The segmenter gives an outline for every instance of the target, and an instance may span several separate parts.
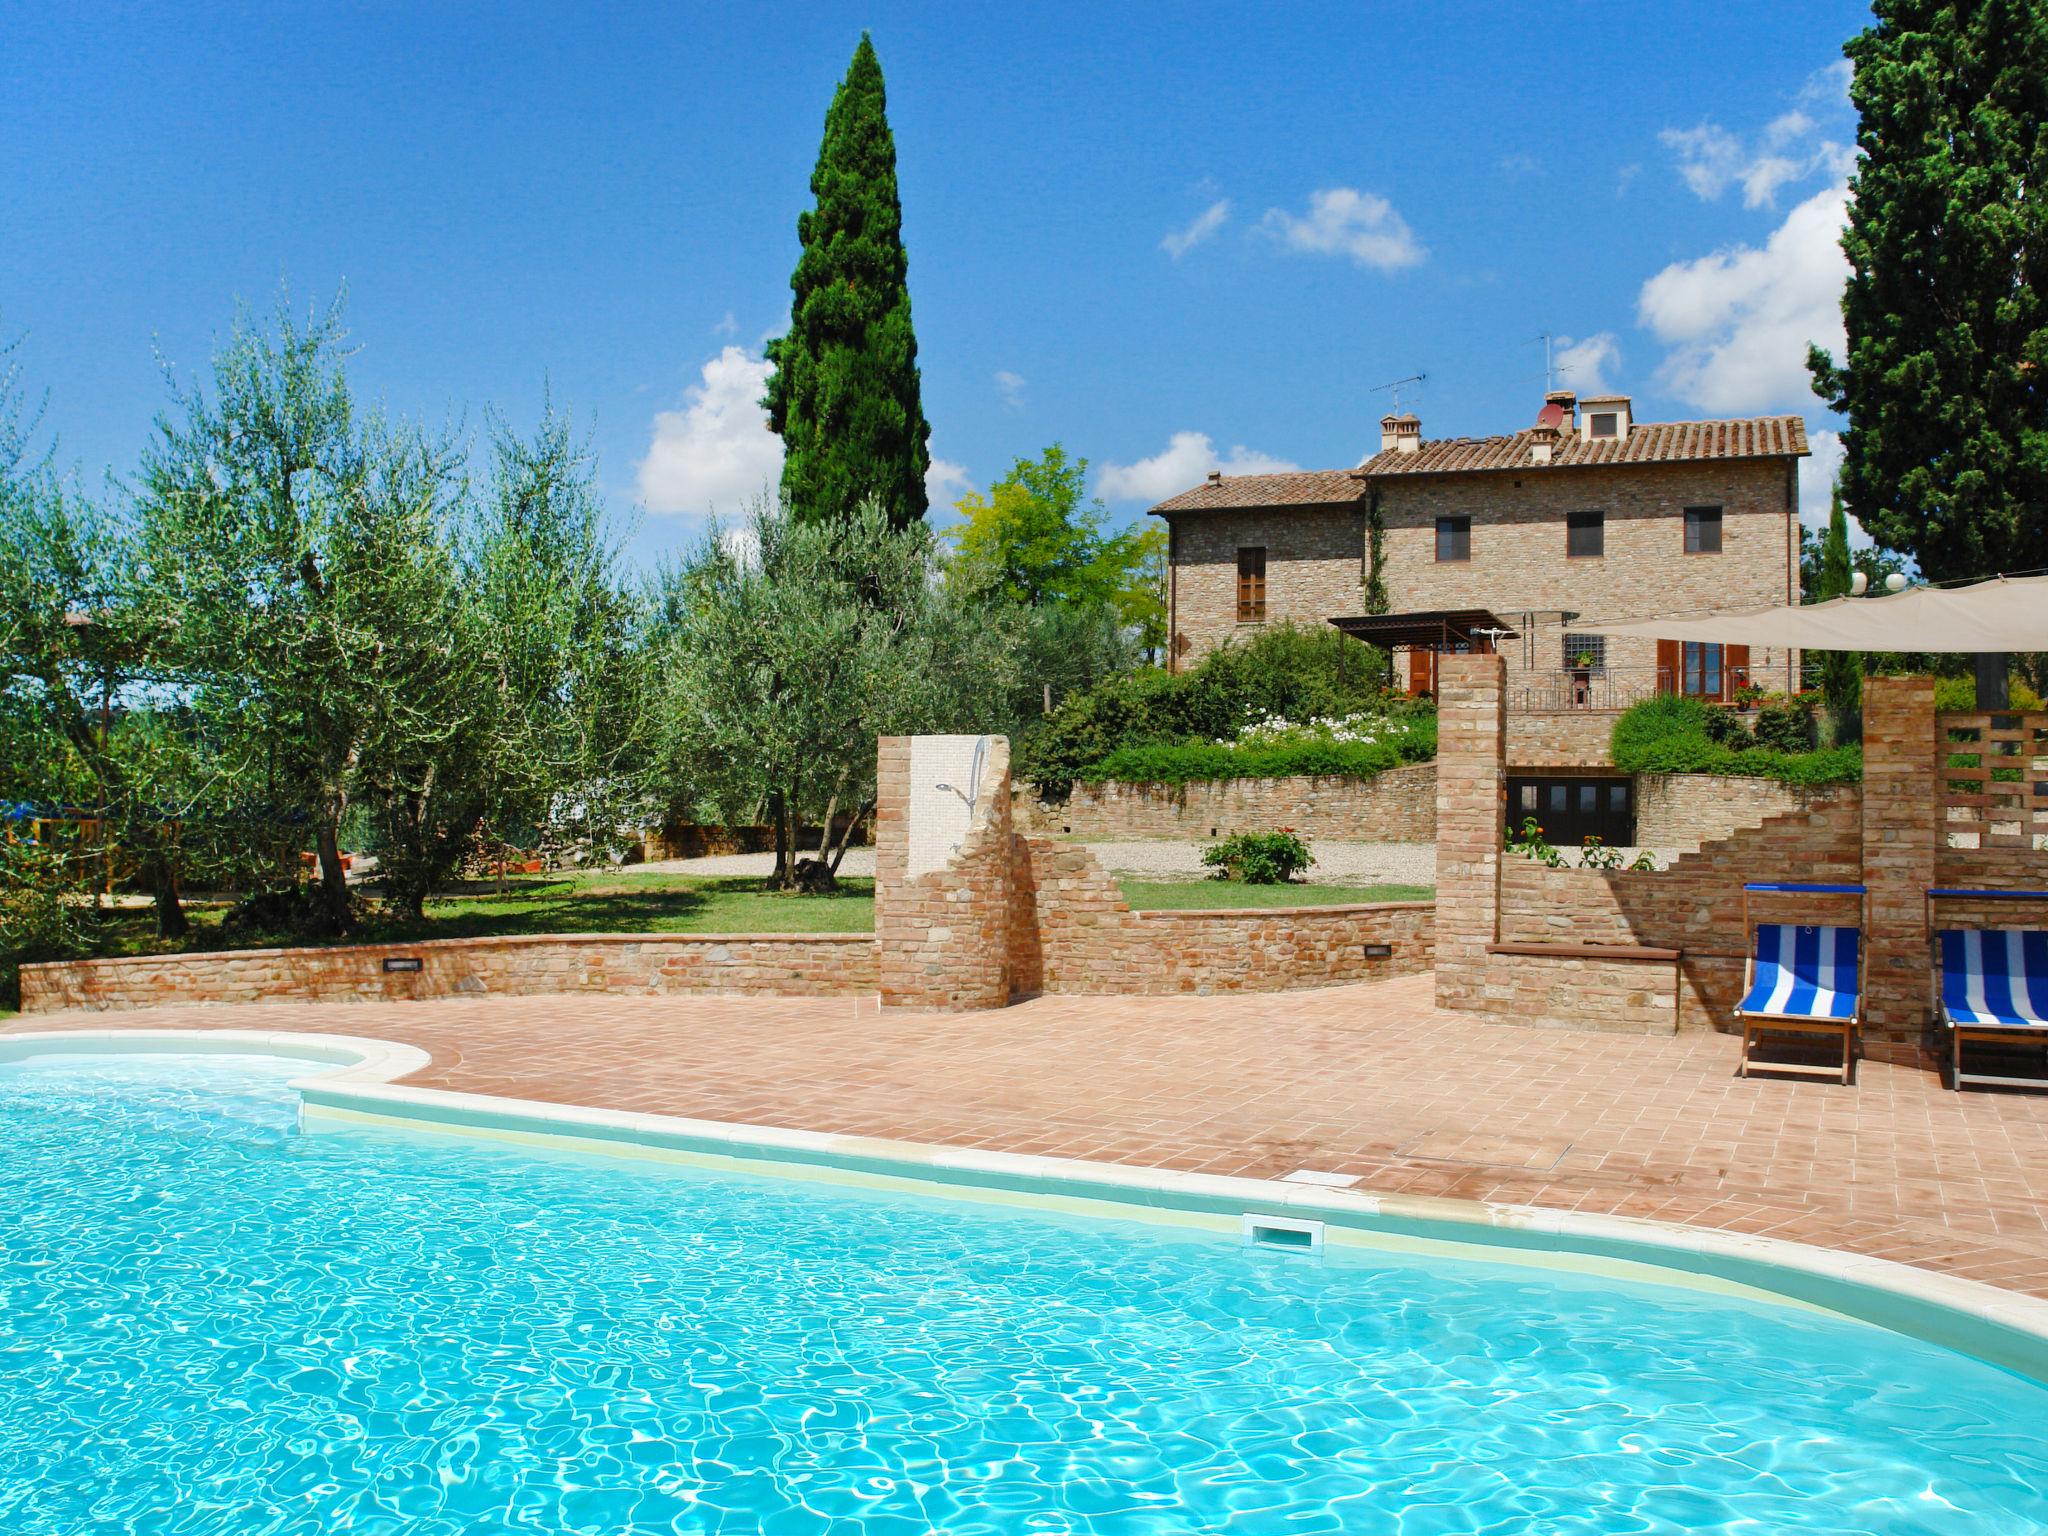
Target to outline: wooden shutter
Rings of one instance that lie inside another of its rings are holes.
[[[1658,692],[1674,694],[1682,692],[1683,684],[1681,672],[1682,658],[1681,641],[1661,639],[1657,641]]]
[[[1266,549],[1262,547],[1241,547],[1238,551],[1237,616],[1239,623],[1264,621],[1266,615]]]
[[[1730,644],[1724,647],[1723,658],[1723,699],[1731,699],[1738,688],[1749,684],[1750,646]]]
[[[1436,652],[1425,646],[1414,646],[1409,651],[1409,693],[1414,696],[1434,696],[1436,683]]]

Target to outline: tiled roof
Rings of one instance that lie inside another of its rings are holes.
[[[1631,424],[1625,440],[1589,438],[1581,434],[1558,440],[1549,468],[1805,455],[1809,452],[1802,417],[1789,415],[1710,421]],[[1530,452],[1533,429],[1509,435],[1484,438],[1425,441],[1416,452],[1380,451],[1359,468],[1370,475],[1531,470],[1546,467],[1532,464]]]
[[[1534,464],[1530,450],[1533,430],[1497,437],[1426,440],[1416,452],[1382,451],[1355,469],[1228,477],[1203,483],[1158,504],[1151,511],[1161,513],[1348,503],[1363,499],[1368,477],[1434,473],[1539,472],[1543,469],[1808,455],[1804,419],[1788,415],[1711,421],[1631,424],[1626,440],[1592,439],[1581,434],[1558,440],[1549,465]]]
[[[1187,511],[1312,505],[1358,501],[1365,495],[1366,485],[1357,469],[1236,476],[1204,482],[1155,506],[1152,510],[1159,513]]]

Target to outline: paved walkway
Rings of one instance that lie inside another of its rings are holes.
[[[1487,1023],[1434,1009],[1427,976],[1316,992],[1211,998],[1042,999],[994,1013],[951,1016],[876,1013],[873,1002],[599,997],[461,1000],[398,1004],[205,1007],[23,1017],[10,1030],[61,1027],[283,1028],[376,1035],[425,1047],[434,1063],[410,1082],[451,1089],[1060,1156],[1274,1178],[1304,1168],[1359,1175],[1359,1189],[1524,1203],[1681,1221],[1860,1251],[2048,1296],[2048,1095],[1949,1091],[1922,1068],[1866,1060],[1854,1087],[1733,1077],[1738,1042],[1713,1033],[1655,1039],[1558,1032]]]

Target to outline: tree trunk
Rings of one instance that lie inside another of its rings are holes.
[[[155,923],[157,936],[168,939],[183,939],[189,933],[189,922],[182,909],[177,889],[175,873],[169,857],[159,849],[147,854],[144,863],[144,874],[155,899]]]
[[[773,822],[775,860],[769,883],[771,889],[787,889],[790,883],[791,861],[785,813],[786,797],[780,789],[770,792],[769,809]]]
[[[871,815],[875,808],[875,802],[871,800],[866,802],[848,818],[845,828],[837,840],[831,855],[829,866],[831,873],[836,877],[850,844],[855,827]]]
[[[319,883],[325,915],[336,933],[346,932],[351,925],[346,877],[338,844],[338,816],[324,818],[316,831],[316,845],[319,867]]]
[[[2009,691],[2008,678],[2010,657],[2003,653],[1978,653],[1974,655],[1976,692],[1976,709],[1980,711],[2003,711],[2009,707]]]

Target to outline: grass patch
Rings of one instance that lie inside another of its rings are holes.
[[[1348,886],[1312,884],[1253,885],[1210,879],[1183,881],[1119,880],[1125,898],[1135,910],[1193,910],[1295,907],[1435,899],[1434,886],[1391,884]]]
[[[836,894],[808,895],[768,891],[760,878],[707,878],[628,870],[512,877],[501,892],[488,880],[446,892],[427,902],[425,921],[399,920],[374,901],[356,931],[338,943],[365,944],[554,933],[646,932],[650,933],[871,932],[873,927],[873,880],[845,878]],[[312,947],[328,942],[289,934],[222,934],[224,907],[195,905],[186,909],[192,932],[180,943],[156,938],[153,912],[144,906],[106,912],[95,926],[90,955],[96,958],[179,952],[197,953],[272,947]]]

